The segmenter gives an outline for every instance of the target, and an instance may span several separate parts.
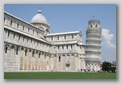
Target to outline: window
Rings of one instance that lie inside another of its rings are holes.
[[[71,45],[71,50],[72,48],[72,43]]]
[[[19,41],[20,39],[20,34],[18,39]]]
[[[21,49],[22,50],[24,50],[23,46]]]
[[[74,56],[74,54],[71,55]]]
[[[53,40],[53,37],[51,37],[51,40]]]
[[[27,37],[27,41],[28,43],[28,39]]]
[[[61,57],[59,55],[59,63],[61,61]]]
[[[4,23],[5,21],[5,16],[4,18]]]
[[[24,35],[23,37],[23,42],[24,40]]]
[[[11,19],[10,26],[12,26],[13,21]]]
[[[8,47],[5,47],[5,53],[7,53]]]
[[[8,30],[8,38],[10,34],[10,33]]]
[[[66,46],[68,50],[68,45],[66,45]]]
[[[17,23],[17,28],[19,28],[19,23]]]
[[[23,25],[23,29],[24,31],[24,27]]]
[[[59,36],[57,38],[59,41]]]
[[[32,40],[31,38],[31,42],[32,44]]]
[[[15,34],[14,32],[13,39],[15,38]]]
[[[72,40],[74,38],[73,34],[72,36]]]
[[[92,24],[91,27],[92,29]]]
[[[80,45],[80,50],[82,48]]]
[[[58,44],[58,48],[59,50],[59,46]]]
[[[66,35],[65,34],[64,39],[66,39]]]

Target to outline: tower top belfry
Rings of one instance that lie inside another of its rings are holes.
[[[100,21],[98,20],[93,20],[93,19],[88,22],[88,27],[91,28],[100,28]]]

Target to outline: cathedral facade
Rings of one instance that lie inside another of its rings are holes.
[[[31,22],[27,22],[13,15],[6,12],[4,12],[4,72],[32,72],[51,71],[49,72],[55,71],[59,71],[66,72],[64,71],[73,72],[77,72],[85,70],[93,71],[95,72],[100,70],[100,63],[101,59],[100,55],[101,51],[100,52],[101,46],[101,33],[100,22],[96,20],[91,20],[89,21],[89,25],[86,33],[87,37],[86,41],[86,45],[83,44],[82,39],[82,35],[81,31],[77,31],[58,33],[50,33],[50,25],[47,20],[43,15],[41,10],[38,10],[38,13],[32,18]]]

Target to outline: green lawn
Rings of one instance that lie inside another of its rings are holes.
[[[4,79],[116,79],[116,73],[88,73],[74,72],[5,72],[4,75]]]

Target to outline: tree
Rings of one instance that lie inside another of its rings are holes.
[[[111,63],[109,62],[104,61],[102,65],[102,70],[105,71],[109,72],[111,69]]]

